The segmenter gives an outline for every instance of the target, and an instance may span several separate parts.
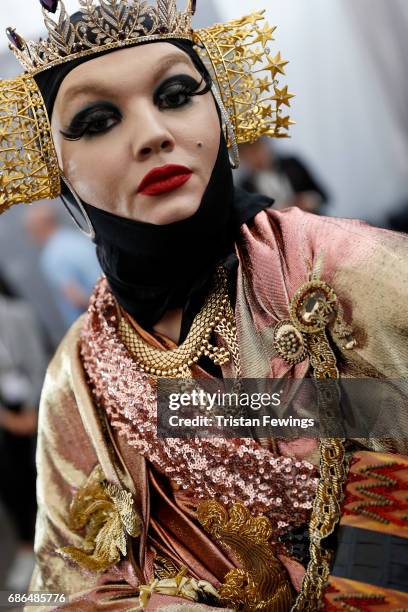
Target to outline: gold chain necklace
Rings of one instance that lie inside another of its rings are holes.
[[[241,368],[239,350],[237,339],[234,312],[230,304],[227,288],[227,276],[224,268],[220,266],[216,272],[213,287],[202,308],[192,323],[188,336],[180,346],[168,350],[155,348],[147,344],[123,315],[120,319],[118,329],[121,339],[127,347],[141,370],[155,377],[176,378],[192,378],[191,367],[204,355],[208,357],[217,365],[223,365],[232,359],[237,377],[241,377]],[[210,339],[213,332],[217,333],[224,341],[225,346],[218,347],[211,344]]]

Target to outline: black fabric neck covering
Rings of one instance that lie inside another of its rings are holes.
[[[221,130],[220,147],[212,175],[198,210],[188,219],[168,225],[155,225],[122,218],[83,202],[95,230],[98,259],[112,291],[119,303],[145,329],[152,328],[168,310],[180,307],[183,311],[181,341],[204,300],[217,265],[234,253],[234,243],[241,225],[247,222],[261,210],[272,205],[271,199],[234,189],[226,142]],[[72,61],[39,74],[36,80],[44,98],[50,120],[58,91],[65,77],[78,65],[102,55],[102,53]],[[167,40],[189,55],[200,73],[208,77],[207,70],[189,42],[181,40]],[[71,195],[64,190],[64,195],[75,207],[75,202]]]
[[[165,225],[156,225],[122,218],[89,205],[84,205],[95,229],[98,258],[112,290],[122,307],[133,316],[143,327],[148,328],[155,324],[167,310],[184,306],[194,290],[200,290],[211,278],[217,263],[233,250],[233,191],[232,175],[229,169],[227,148],[222,141],[212,176],[198,210],[193,216],[185,220]]]
[[[250,219],[258,212],[272,203],[269,199],[259,196],[253,196],[234,189],[226,144],[222,135],[218,156],[212,175],[198,210],[189,219],[166,225],[156,225],[122,218],[84,203],[87,212],[95,229],[98,259],[114,294],[121,306],[138,321],[142,327],[149,329],[170,309],[183,308],[187,317],[192,308],[195,315],[208,291],[216,266],[234,252],[234,243],[241,225]]]

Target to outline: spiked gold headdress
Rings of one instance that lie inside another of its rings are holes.
[[[212,75],[215,87],[214,92],[222,109],[227,129],[228,144],[234,149],[241,143],[253,142],[263,135],[286,137],[291,121],[282,108],[289,107],[292,96],[286,86],[280,89],[277,77],[284,74],[285,63],[279,53],[273,55],[270,50],[274,29],[265,23],[262,11],[240,19],[194,31],[191,26],[191,19],[195,12],[196,0],[189,0],[185,11],[178,11],[175,0],[157,0],[154,7],[145,0],[78,0],[81,16],[74,24],[61,0],[40,0],[48,37],[38,42],[26,42],[12,27],[7,30],[11,48],[25,69],[25,75],[13,81],[0,81],[0,212],[14,204],[22,202],[29,203],[40,199],[56,197],[61,192],[57,157],[52,141],[49,122],[42,97],[33,77],[44,71],[77,58],[94,55],[106,50],[117,49],[154,40],[185,39],[192,42]]]

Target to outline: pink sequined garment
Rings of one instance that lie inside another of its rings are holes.
[[[148,376],[139,370],[117,332],[117,311],[114,299],[108,288],[106,281],[102,280],[96,288],[90,307],[87,322],[83,330],[81,352],[84,365],[96,403],[106,410],[112,427],[133,447],[183,491],[184,495],[196,500],[214,498],[228,506],[241,500],[255,514],[267,513],[272,522],[276,536],[291,525],[301,525],[308,521],[317,484],[315,467],[311,463],[286,457],[277,457],[254,440],[240,439],[161,439],[157,437],[157,404],[154,383]]]

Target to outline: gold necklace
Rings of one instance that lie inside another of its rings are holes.
[[[217,365],[223,365],[232,359],[237,377],[241,377],[241,368],[234,313],[230,303],[227,288],[227,276],[224,268],[220,266],[216,272],[212,289],[200,311],[194,319],[187,337],[181,345],[173,349],[160,349],[153,347],[146,343],[124,316],[120,318],[118,330],[121,338],[141,370],[155,377],[174,378],[192,378],[191,367],[204,355],[208,357]],[[210,339],[213,332],[217,333],[224,341],[225,345],[220,347],[211,344]]]

